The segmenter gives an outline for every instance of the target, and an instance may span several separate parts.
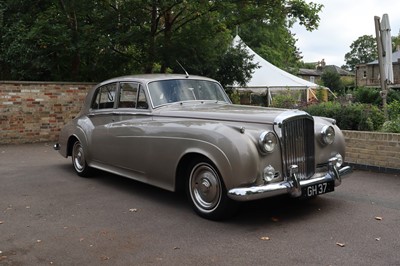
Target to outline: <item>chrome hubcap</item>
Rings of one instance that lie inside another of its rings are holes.
[[[74,144],[73,151],[73,162],[76,169],[76,170],[80,172],[84,170],[85,164],[85,160],[83,148],[79,142],[77,142]]]
[[[190,193],[194,203],[200,209],[207,211],[212,211],[219,204],[221,197],[221,184],[218,175],[210,165],[202,163],[194,167],[190,177]]]

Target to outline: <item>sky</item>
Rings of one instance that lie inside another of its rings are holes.
[[[345,64],[344,55],[351,51],[350,46],[355,40],[364,35],[371,35],[375,38],[375,32],[374,15],[382,18],[383,14],[388,14],[390,23],[392,36],[398,36],[400,28],[400,0],[306,0],[307,3],[312,2],[325,5],[319,14],[320,20],[318,29],[311,32],[306,31],[303,26],[295,25],[291,32],[296,34],[295,38],[298,39],[296,45],[302,54],[304,62],[317,62],[324,59],[327,65],[335,65],[340,67]]]

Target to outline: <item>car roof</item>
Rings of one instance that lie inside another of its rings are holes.
[[[144,83],[148,83],[153,81],[166,80],[180,79],[197,80],[202,79],[200,80],[205,80],[217,82],[215,80],[205,77],[202,76],[192,75],[187,76],[182,74],[140,74],[136,75],[130,75],[112,78],[104,81],[96,86],[100,86],[106,84],[115,82],[119,82],[138,81]]]

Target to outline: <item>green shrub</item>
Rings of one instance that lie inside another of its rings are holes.
[[[342,129],[347,130],[351,130],[374,131],[379,130],[384,122],[384,115],[382,111],[377,107],[369,104],[362,104],[358,103],[356,104],[342,105],[337,102],[328,102],[309,106],[304,110],[312,115],[319,116],[323,116],[333,118],[337,121],[337,125]]]
[[[332,102],[328,101],[330,102],[325,102],[320,104],[316,104],[310,105],[304,109],[304,110],[312,115],[318,116],[329,117],[333,118],[341,110],[341,106],[340,103],[336,102]]]
[[[299,97],[298,93],[291,93],[288,89],[288,91],[274,95],[273,94],[271,106],[273,107],[280,108],[285,108],[292,109],[297,107],[298,100],[297,100]]]
[[[393,100],[392,102],[388,104],[388,112],[389,118],[390,120],[394,120],[400,117],[400,101],[396,100]]]
[[[391,120],[384,123],[382,127],[381,131],[391,133],[400,133],[400,116],[394,120]]]
[[[372,88],[360,87],[354,90],[354,100],[355,102],[368,104],[381,105],[382,101],[382,99],[380,95],[380,90],[376,88]]]
[[[399,101],[400,103],[400,90],[391,89],[388,93],[388,97],[387,102],[390,103],[394,101],[395,100]]]
[[[238,91],[234,90],[233,90],[231,91],[229,92],[231,93],[227,92],[227,93],[229,97],[233,104],[240,104],[240,95]]]
[[[343,93],[344,87],[344,86],[339,74],[337,72],[327,69],[329,70],[325,70],[321,76],[321,80],[323,81],[324,86],[328,87],[329,88],[335,93],[339,94]]]

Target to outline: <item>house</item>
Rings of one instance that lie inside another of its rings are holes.
[[[300,68],[298,72],[298,76],[304,79],[314,83],[321,83],[321,78],[322,74],[326,71],[332,71],[339,74],[342,80],[353,80],[355,75],[354,73],[345,70],[335,65],[326,65],[326,64],[323,58],[322,60],[317,63],[315,63],[316,67],[313,69]]]
[[[379,64],[378,59],[369,63],[364,64],[360,64],[356,66],[356,86],[375,87],[380,87],[380,77]],[[389,85],[390,87],[395,88],[400,88],[400,47],[398,47],[396,52],[393,52],[392,57],[394,83]]]

